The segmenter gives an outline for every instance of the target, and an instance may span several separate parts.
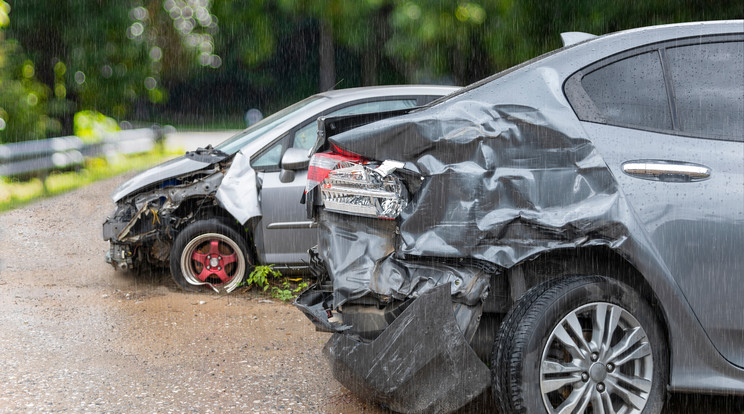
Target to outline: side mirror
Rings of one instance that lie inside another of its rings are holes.
[[[281,163],[281,168],[284,170],[299,170],[307,168],[310,160],[308,156],[308,150],[300,148],[288,148],[285,152],[282,158]]]
[[[281,183],[286,183],[294,181],[295,177],[295,171],[307,168],[309,165],[308,151],[306,149],[296,148],[290,148],[285,151],[281,161],[281,169],[279,177]]]

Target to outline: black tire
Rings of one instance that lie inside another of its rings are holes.
[[[557,412],[575,399],[579,401],[577,412],[606,413],[592,404],[612,404],[615,411],[625,406],[628,413],[660,413],[663,406],[668,374],[667,344],[660,323],[650,305],[628,286],[616,280],[600,276],[574,276],[550,280],[532,288],[520,298],[507,315],[496,337],[491,358],[493,393],[503,413],[526,413]],[[570,341],[562,342],[558,337],[566,339],[566,333]],[[613,328],[614,315],[619,319]],[[580,336],[570,332],[581,331]],[[604,322],[594,324],[595,320]],[[633,379],[634,385],[627,381]]]
[[[245,239],[234,229],[222,221],[214,219],[198,220],[184,228],[176,237],[170,255],[170,263],[171,275],[178,286],[185,290],[192,291],[202,291],[213,287],[220,291],[230,292],[240,284],[250,270],[252,261],[247,251]]]

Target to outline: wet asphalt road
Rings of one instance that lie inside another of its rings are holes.
[[[101,240],[101,223],[113,207],[107,195],[127,177],[119,177],[60,196],[38,202],[21,209],[0,214],[0,290],[0,413],[70,412],[115,413],[144,412],[263,412],[380,413],[388,411],[355,397],[333,379],[320,351],[329,334],[315,332],[310,323],[294,307],[248,291],[226,296],[179,292],[167,274],[135,275],[116,271],[102,260],[108,245]],[[738,398],[675,394],[669,404],[668,413],[743,413],[744,403]],[[489,404],[479,400],[461,412],[493,412]]]

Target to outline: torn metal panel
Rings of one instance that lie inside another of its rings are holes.
[[[336,378],[356,394],[385,403],[398,412],[451,411],[460,405],[445,406],[451,401],[465,403],[481,392],[489,380],[468,376],[486,368],[468,344],[477,329],[490,279],[470,263],[486,263],[498,272],[547,250],[602,244],[619,249],[630,236],[635,221],[611,171],[586,135],[562,93],[558,75],[548,67],[510,73],[455,96],[442,103],[412,113],[366,125],[328,138],[333,147],[371,161],[370,167],[390,159],[406,169],[389,173],[415,192],[399,195],[408,198],[396,220],[381,220],[340,213],[321,210],[318,216],[320,228],[319,249],[334,289],[314,304],[316,322],[339,332],[338,325],[322,317],[322,310],[343,313],[344,306],[373,298],[379,305],[416,298],[410,308],[387,326],[344,317],[343,333],[336,333],[326,346]],[[435,293],[440,300],[441,315],[430,309],[415,319],[400,319],[417,303]],[[438,354],[439,347],[451,347],[473,355],[474,361],[453,361]],[[355,334],[365,324],[381,332],[370,345],[362,342]],[[436,386],[448,387],[450,377],[456,378],[458,390],[473,390],[474,394],[455,395]],[[458,335],[437,335],[452,320]],[[466,293],[453,289],[455,279],[473,288]],[[436,332],[436,339],[422,338],[422,332]],[[530,85],[530,93],[525,95],[522,85]]]
[[[193,159],[185,156],[176,158],[140,173],[120,186],[112,193],[111,198],[115,203],[127,196],[153,185],[166,180],[202,170],[215,162],[215,160]]]
[[[237,219],[242,225],[252,218],[262,216],[257,185],[256,174],[250,164],[250,156],[244,155],[241,150],[235,156],[229,169],[216,194],[216,198],[221,202],[225,209]]]
[[[400,214],[400,255],[428,257],[472,258],[508,268],[543,250],[579,246],[585,243],[617,245],[628,235],[625,203],[612,174],[584,132],[562,92],[558,76],[549,67],[516,72],[458,95],[443,103],[410,114],[373,123],[329,138],[330,142],[346,151],[374,160],[397,160],[411,165],[425,177],[421,186]],[[521,85],[531,85],[530,94],[523,93]],[[331,276],[338,275],[335,268],[331,267]],[[513,102],[507,105],[488,102]]]
[[[169,220],[170,216],[181,204],[185,200],[192,197],[207,196],[213,194],[223,180],[223,173],[218,170],[209,175],[185,185],[168,187],[164,189],[157,189],[137,196],[131,201],[137,210],[125,225],[122,219],[122,213],[113,218],[109,218],[104,224],[104,240],[114,239],[118,241],[131,243],[154,237],[158,234],[167,230],[170,224]],[[146,218],[152,221],[150,225],[139,227],[140,233],[129,235],[131,230]],[[125,205],[123,209],[130,208]],[[151,228],[147,231],[141,230]]]
[[[410,297],[417,297],[437,286],[445,284],[451,287],[452,300],[470,305],[478,303],[487,295],[488,275],[479,269],[462,265],[454,266],[435,259],[411,261],[404,261],[394,256],[397,230],[396,221],[364,218],[322,211],[318,219],[321,231],[318,250],[328,269],[334,284],[333,301],[333,308],[338,308],[348,301],[360,298],[368,294],[374,294],[383,301],[404,300]]]
[[[461,407],[481,393],[490,383],[490,371],[480,360],[464,338],[453,315],[448,286],[442,285],[424,294],[413,302],[386,330],[371,343],[366,343],[351,336],[337,333],[330,339],[324,348],[324,353],[330,362],[334,376],[338,381],[361,398],[378,400],[394,411],[410,413],[443,413],[453,411]]]

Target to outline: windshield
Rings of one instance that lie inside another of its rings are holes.
[[[215,148],[228,154],[234,154],[246,145],[251,142],[262,136],[267,132],[276,127],[295,115],[298,111],[310,109],[328,98],[320,96],[311,96],[288,107],[283,109],[260,121],[230,138],[217,145]]]

